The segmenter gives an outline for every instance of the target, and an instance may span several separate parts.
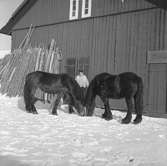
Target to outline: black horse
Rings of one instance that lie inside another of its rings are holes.
[[[136,113],[136,117],[134,121],[135,124],[139,123],[142,121],[143,103],[143,83],[142,78],[131,72],[125,72],[118,75],[112,75],[108,73],[103,73],[96,75],[92,81],[91,81],[89,86],[87,92],[85,100],[85,104],[87,112],[87,116],[92,116],[95,106],[95,99],[96,95],[98,95],[104,103],[105,111],[102,117],[108,120],[112,119],[112,114],[110,110],[109,102],[109,98],[116,99],[118,99],[125,98],[128,109],[126,117],[121,122],[126,124],[130,122],[132,118],[133,100],[134,98],[135,109]]]
[[[37,71],[30,73],[26,76],[24,88],[24,95],[25,107],[27,112],[37,114],[37,111],[34,105],[37,100],[42,100],[34,96],[38,88],[44,92],[50,94],[58,94],[58,96],[54,101],[52,112],[52,114],[57,115],[57,108],[61,98],[65,93],[69,96],[70,100],[68,100],[69,107],[69,111],[70,113],[74,112],[73,107],[77,110],[79,115],[83,116],[85,114],[85,110],[83,106],[84,102],[84,97],[82,93],[82,91],[77,82],[73,78],[66,74],[54,74],[40,71]]]

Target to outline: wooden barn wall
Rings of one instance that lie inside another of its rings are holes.
[[[14,27],[14,29],[29,27],[32,24],[36,26],[44,25],[61,22],[67,20],[69,15],[69,11],[70,1],[66,0],[38,0],[30,9],[17,23]]]
[[[167,87],[167,71],[166,64],[150,64],[149,67],[149,73],[148,90],[148,112],[150,115],[159,114],[163,114],[167,113],[166,106],[167,98],[166,93]]]
[[[162,114],[167,113],[167,64],[159,63],[153,64],[149,63],[151,64],[148,64],[148,99],[147,106],[149,114],[153,115],[156,114]],[[153,50],[167,50],[167,18],[166,11],[161,9],[159,17],[159,22],[157,25],[157,30],[159,27],[159,36],[154,42],[155,48],[150,49]]]
[[[14,27],[13,29],[17,29],[29,27],[32,24],[36,26],[46,25],[51,24],[60,23],[69,21],[69,14],[70,0],[38,0],[31,8],[17,23]],[[92,0],[92,12],[91,16],[94,17],[102,16],[122,12],[129,12],[133,10],[137,10],[150,8],[155,7],[155,6],[148,2],[144,0],[129,0],[122,3],[121,0]],[[79,12],[79,19],[81,19],[81,9]],[[80,6],[82,5],[82,1],[80,1]]]
[[[145,110],[148,111],[148,110],[156,112],[160,106],[163,107],[160,111],[164,112],[164,107],[166,99],[162,89],[160,93],[158,90],[152,91],[161,84],[159,82],[163,78],[164,72],[160,75],[161,71],[155,73],[153,68],[147,64],[147,54],[148,50],[159,50],[164,48],[164,19],[165,21],[164,11],[159,9],[152,9],[143,11],[114,15],[109,15],[105,17],[98,17],[71,22],[65,22],[61,24],[36,28],[36,29],[32,37],[32,44],[43,44],[47,45],[51,40],[51,38],[55,38],[59,47],[63,49],[64,60],[63,65],[68,57],[76,57],[89,56],[90,58],[89,79],[91,80],[95,74],[102,72],[118,73],[126,71],[132,71],[137,73],[144,79],[145,93]],[[116,101],[112,102],[112,107],[117,108],[125,108],[124,100],[120,101]],[[24,38],[25,30],[13,32],[13,37],[20,41],[17,36]],[[150,82],[154,82],[151,85]],[[164,83],[162,83],[162,84],[164,88]]]
[[[125,0],[123,4],[121,1],[122,0],[92,0],[92,5],[93,7],[92,12],[92,16],[99,16],[103,15],[114,14],[120,12],[127,12],[137,10],[151,8],[156,6],[144,0]]]
[[[149,88],[148,92],[148,112],[151,112],[151,114],[162,114],[167,113],[167,64],[160,63],[158,64],[149,64],[148,67],[148,71],[149,75],[148,80],[149,81],[148,84]],[[161,12],[161,16],[160,18],[163,23],[164,24],[160,24],[160,34],[162,41],[160,45],[160,48],[156,50],[167,50],[167,11],[163,10]]]
[[[92,13],[93,18],[81,19],[74,21],[69,21],[69,5],[66,0],[39,0],[30,10],[15,26],[12,35],[12,47],[15,48],[19,46],[27,31],[26,27],[32,24],[37,26],[32,37],[32,45],[44,44],[46,47],[51,40],[51,38],[55,38],[59,47],[62,48],[64,57],[63,64],[64,65],[68,57],[77,57],[90,56],[89,76],[90,81],[97,73],[103,72],[118,73],[126,71],[132,71],[137,73],[144,79],[144,107],[146,112],[161,113],[166,113],[166,83],[167,85],[166,73],[167,69],[165,64],[147,64],[147,54],[149,50],[154,50],[167,49],[167,17],[165,11],[154,7],[153,5],[143,0],[129,0],[122,4],[121,1],[115,0],[92,0],[93,4]],[[113,108],[126,108],[124,100],[120,101],[117,100],[111,103]]]
[[[165,24],[164,22],[165,25],[164,32],[164,49],[167,50],[167,9],[164,13],[164,18],[165,16],[164,20]]]
[[[93,41],[93,46],[95,46],[94,57],[92,70],[92,75],[101,71],[108,71],[111,73],[118,73],[126,71],[132,71],[138,73],[143,78],[145,90],[144,91],[144,103],[145,111],[159,111],[154,105],[155,102],[151,99],[150,99],[153,95],[156,101],[156,105],[160,110],[161,112],[165,112],[165,94],[162,89],[157,93],[151,94],[151,91],[160,86],[159,80],[161,82],[163,77],[164,71],[157,79],[156,84],[148,84],[150,80],[149,70],[147,62],[147,56],[148,50],[158,50],[163,49],[164,41],[164,29],[164,12],[160,10],[151,10],[149,11],[145,11],[133,13],[117,15],[118,16],[111,16],[99,19],[94,19],[94,28],[97,29],[93,32],[97,39]],[[115,108],[125,108],[124,99],[122,102],[118,101],[114,101],[111,105]],[[156,77],[155,78],[150,81],[155,81]],[[164,83],[160,82],[163,86],[164,88]],[[97,35],[101,35],[99,37],[99,41]],[[152,89],[149,88],[151,85]],[[153,110],[149,109],[152,108]]]
[[[22,30],[18,31],[12,32],[12,50],[19,47],[23,39],[24,39],[27,32],[27,30]]]

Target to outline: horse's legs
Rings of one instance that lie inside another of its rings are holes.
[[[71,114],[75,112],[72,106],[73,105],[69,105],[69,113]]]
[[[31,98],[30,101],[31,99],[31,113],[35,114],[39,114],[38,113],[36,109],[34,104],[35,104],[38,99],[35,97],[36,88],[32,89],[32,90],[30,94]]]
[[[32,113],[34,114],[38,114],[38,113],[33,103],[32,108]]]
[[[132,116],[133,102],[132,97],[127,97],[125,98],[128,110],[127,111],[126,117],[123,119],[122,118],[122,123],[125,124],[127,124],[131,122]]]
[[[95,98],[94,98],[91,103],[90,106],[86,106],[87,111],[86,109],[86,115],[89,116],[93,116],[94,110],[96,105],[95,100]]]
[[[35,96],[36,88],[34,87],[35,88],[31,88],[31,86],[27,83],[25,83],[24,89],[24,93],[25,107],[27,112],[37,114],[37,113],[36,109],[34,105],[37,100],[37,98]]]
[[[105,110],[104,115],[103,113],[102,118],[106,119],[107,120],[111,120],[112,118],[112,114],[110,110],[109,101],[109,99],[107,98],[101,98],[104,104]]]
[[[57,115],[57,108],[63,95],[63,93],[59,93],[59,95],[58,93],[56,97],[53,98],[55,98],[53,102],[53,106],[54,105],[52,110],[52,114],[55,115]]]
[[[75,112],[72,107],[73,106],[77,111],[77,112],[80,116],[84,116],[85,114],[84,108],[80,100],[79,102],[77,99],[73,94],[74,93],[68,93],[70,98],[69,101],[70,101],[69,104],[69,113]]]
[[[28,82],[25,82],[24,89],[24,96],[25,108],[27,112],[31,112],[31,102],[30,97],[31,99],[30,92],[30,88]]]
[[[91,96],[89,100],[87,101],[86,101],[85,105],[86,109],[86,115],[89,116],[93,116],[93,115],[96,105],[95,98],[96,100],[96,94],[92,94],[94,93],[90,94]],[[85,97],[86,99],[87,100],[87,97]]]
[[[27,104],[26,105],[26,111],[30,113],[37,114],[38,114],[38,113],[34,105],[35,103],[34,104],[33,100],[29,100],[31,101]]]
[[[74,103],[72,101],[72,96],[71,98],[70,94],[66,93],[64,93],[63,98],[63,102],[64,104],[68,104],[69,108],[69,113],[71,114],[76,111],[73,110],[73,108]]]
[[[32,104],[27,102],[25,107],[27,112],[30,113],[32,113]]]
[[[136,117],[133,122],[135,124],[137,124],[141,122],[142,120],[143,105],[143,96],[141,95],[142,96],[135,95],[134,98],[135,105]]]

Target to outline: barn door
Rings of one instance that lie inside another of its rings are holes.
[[[152,114],[163,114],[167,113],[166,108],[166,91],[167,75],[166,68],[166,64],[150,64],[149,67],[149,84],[148,89],[149,87],[148,102],[148,113]]]
[[[148,54],[147,61],[149,69],[148,80],[148,113],[153,114],[163,114],[167,113],[167,91],[167,51],[165,50],[158,50],[156,51],[149,51]]]

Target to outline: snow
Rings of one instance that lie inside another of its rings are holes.
[[[96,109],[96,115],[92,117],[81,117],[75,114],[68,114],[66,110],[59,109],[58,116],[50,115],[49,105],[44,105],[40,103],[36,104],[39,115],[30,114],[25,112],[23,99],[19,97],[11,98],[7,97],[4,95],[0,95],[0,166],[78,166],[166,166],[167,160],[167,119],[159,118],[153,118],[144,116],[142,123],[136,125],[132,124],[124,125],[120,123],[122,117],[126,114],[118,111],[113,111],[114,119],[109,122],[99,117],[104,111],[100,109]]]
[[[0,50],[0,59],[3,59],[6,55],[10,54],[11,51],[9,50]]]

